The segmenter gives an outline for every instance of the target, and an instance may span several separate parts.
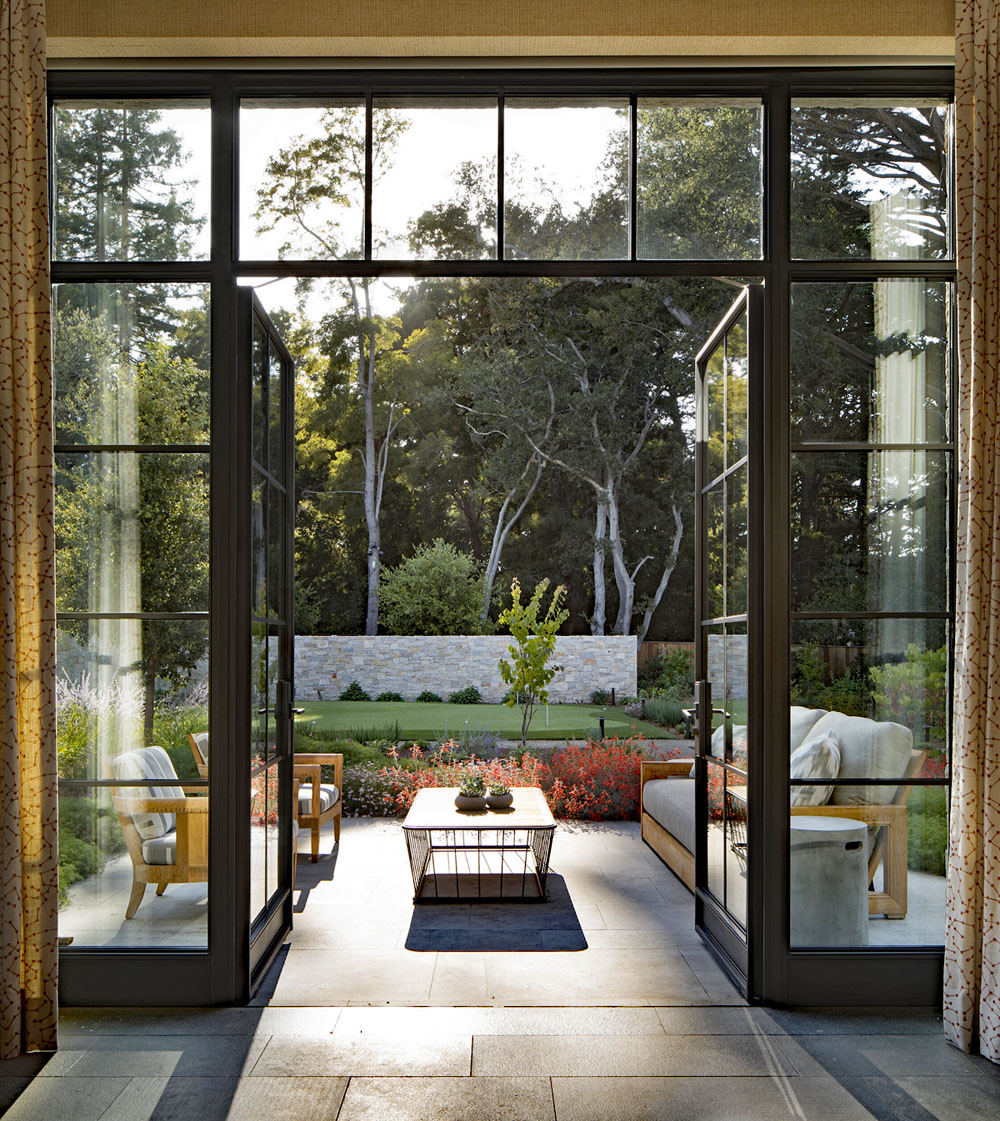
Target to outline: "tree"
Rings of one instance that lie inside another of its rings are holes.
[[[479,613],[481,577],[472,557],[461,552],[438,537],[432,544],[418,547],[411,556],[394,568],[383,570],[381,596],[385,626],[389,633],[403,635],[462,635],[483,633],[484,629]]]
[[[352,231],[346,222],[356,214],[357,200],[365,190],[365,151],[364,114],[353,107],[326,110],[321,116],[321,130],[311,137],[297,136],[269,158],[258,194],[256,214],[259,231],[280,230],[286,235],[283,254],[304,246],[307,255],[336,259],[358,254],[357,228]],[[364,433],[362,444],[356,449],[363,466],[363,501],[368,540],[366,559],[367,595],[365,634],[377,634],[381,549],[380,514],[391,447],[401,419],[398,401],[390,400],[386,411],[377,409],[379,359],[383,353],[381,325],[373,310],[371,280],[347,278],[342,283],[344,306],[332,317],[340,342],[351,341],[356,382],[363,401]],[[378,115],[373,138],[372,174],[376,177],[385,164],[404,125],[388,113]]]
[[[505,703],[509,707],[520,708],[522,713],[521,747],[526,746],[526,737],[535,706],[548,702],[547,686],[559,668],[548,664],[555,647],[556,635],[569,613],[560,609],[566,590],[562,585],[555,589],[545,615],[540,618],[541,605],[549,586],[547,578],[540,581],[527,604],[522,604],[520,586],[516,577],[511,586],[511,605],[499,616],[499,624],[508,628],[514,641],[508,648],[511,660],[501,659],[498,665],[502,680],[510,687]]]
[[[208,544],[209,498],[206,456],[100,452],[60,456],[57,468],[57,609],[62,612],[134,613],[204,611],[208,606]],[[147,344],[138,360],[122,349],[122,338],[109,312],[93,314],[72,306],[58,310],[54,320],[54,366],[60,433],[64,440],[86,444],[191,444],[205,441],[208,402],[208,373],[191,359],[179,357],[164,337]],[[127,620],[72,624],[68,627],[82,643],[94,646],[99,657],[111,653],[123,670],[141,673],[145,699],[145,732],[150,736],[158,680],[181,688],[208,648],[208,629],[201,620],[135,621]]]

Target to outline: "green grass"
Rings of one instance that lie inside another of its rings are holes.
[[[454,735],[465,729],[486,729],[497,732],[504,738],[520,739],[521,711],[496,704],[463,705],[443,703],[323,701],[299,703],[305,711],[295,719],[300,727],[307,727],[314,721],[317,730],[346,732],[367,728],[378,729],[394,723],[398,724],[401,739],[428,740],[447,734]],[[547,722],[545,705],[536,709],[528,734],[528,739],[550,739],[581,738],[597,728],[599,718],[604,715],[606,735],[622,737],[635,733],[651,737],[663,737],[664,731],[658,726],[627,716],[623,710],[590,705],[562,705],[549,705]]]

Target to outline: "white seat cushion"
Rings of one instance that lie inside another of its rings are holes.
[[[690,777],[647,780],[642,789],[642,808],[690,852],[694,853],[695,841],[695,807],[694,790],[695,780]]]
[[[810,739],[791,754],[790,761],[790,779],[836,779],[841,763],[841,755],[836,738],[831,732]],[[791,787],[790,802],[791,806],[821,806],[829,801],[834,789],[833,785]]]
[[[888,722],[877,722],[865,717],[855,717],[836,712],[829,712],[812,727],[812,738],[832,733],[836,738],[842,756],[838,778],[901,778],[906,774],[912,750],[912,733],[904,725]],[[896,786],[836,785],[829,802],[835,805],[891,804],[897,793]]]
[[[308,781],[300,784],[298,794],[298,814],[303,815],[312,815],[312,806],[313,784]],[[339,800],[340,792],[334,784],[320,784],[320,809],[321,813],[332,807]]]
[[[143,858],[147,865],[176,865],[176,856],[177,842],[176,831],[170,831],[169,833],[144,841],[142,845]]]
[[[111,764],[113,776],[118,779],[161,779],[177,783],[177,776],[169,757],[163,748],[158,746],[150,746],[124,753],[112,759]],[[176,827],[175,814],[143,813],[133,815],[133,823],[144,841],[164,836]],[[184,790],[178,785],[121,788],[123,793],[136,798],[184,798]]]

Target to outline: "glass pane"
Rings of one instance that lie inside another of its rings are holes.
[[[725,789],[723,798],[726,873],[725,880],[725,906],[730,915],[743,927],[747,926],[748,797],[746,778],[728,769],[725,774]]]
[[[287,711],[279,718],[278,702],[280,681],[288,679],[288,671],[283,663],[286,635],[283,628],[272,626],[268,627],[267,675],[267,685],[266,702],[268,713],[268,734],[265,748],[269,757],[289,751],[289,746],[286,741],[287,725]]]
[[[268,469],[268,422],[269,392],[268,337],[259,321],[254,317],[252,331],[252,377],[251,394],[253,459],[264,469]]]
[[[268,769],[260,765],[260,758],[254,754],[253,758],[259,766],[251,771],[250,844],[250,908],[251,922],[255,921],[265,908],[269,897],[267,870],[268,846],[268,836],[267,821],[269,806],[267,783]]]
[[[949,453],[916,451],[802,453],[792,458],[792,609],[800,611],[944,611],[948,609]]]
[[[240,255],[242,259],[354,259],[363,256],[365,153],[365,110],[362,101],[310,101],[288,100],[243,100],[240,112]],[[393,143],[387,143],[375,152],[376,176],[392,156]]]
[[[378,258],[425,258],[448,260],[471,260],[495,257],[497,192],[496,173],[498,108],[495,98],[464,100],[438,99],[374,100],[373,131],[381,150],[389,148],[373,182],[372,214],[374,255]]]
[[[951,370],[949,334],[951,285],[938,281],[882,278],[876,282],[793,284],[790,335],[792,440],[814,440],[907,443],[947,442],[950,434],[949,397]]]
[[[728,259],[761,257],[762,189],[762,108],[757,101],[687,101],[642,98],[638,100],[637,253],[641,259]]]
[[[792,947],[940,946],[944,943],[948,817],[948,788],[943,785],[917,787],[903,784],[884,788],[886,804],[838,808],[836,814],[793,808],[790,879]]]
[[[60,623],[57,633],[56,707],[59,796],[59,935],[72,939],[72,947],[109,946],[205,948],[207,940],[207,815],[201,793],[185,794],[176,783],[197,781],[199,777],[188,735],[208,731],[208,622],[182,622],[103,620]],[[160,769],[154,773],[176,775],[160,785],[107,788],[65,785],[65,780],[146,778],[151,759]],[[145,867],[147,858],[160,863],[149,874],[171,884],[164,895],[156,896],[152,887],[133,892],[134,872]],[[188,811],[166,814],[139,801],[169,797],[192,798]],[[178,845],[184,845],[194,867],[182,881],[176,876]],[[131,896],[136,905],[133,918],[125,919]]]
[[[726,837],[724,808],[726,771],[721,764],[706,760],[707,774],[708,816],[707,859],[707,885],[710,892],[721,904],[725,905],[726,889]]]
[[[93,283],[56,285],[53,289],[53,353],[55,436],[57,443],[141,444],[186,444],[207,442],[209,430],[209,335],[210,313],[208,285],[197,284],[174,285]]]
[[[287,517],[287,498],[276,486],[268,485],[268,551],[267,568],[268,590],[268,618],[284,619],[286,614],[284,584],[288,577],[284,553],[287,538],[285,522]]]
[[[725,372],[725,346],[721,343],[711,355],[706,363],[704,393],[707,424],[707,442],[706,482],[716,479],[725,471],[726,438],[725,395],[726,391]]]
[[[705,495],[706,535],[705,545],[707,562],[706,618],[721,618],[726,614],[725,585],[726,571],[725,506],[726,493],[724,483],[719,483]]]
[[[207,455],[191,453],[100,453],[62,453],[56,456],[56,522],[57,610],[111,613],[202,611],[208,610],[209,549],[209,488]]]
[[[273,732],[269,724],[268,715],[269,655],[266,624],[254,622],[251,628],[251,711],[250,715],[251,737],[251,770],[263,761]]]
[[[747,528],[748,504],[747,490],[748,468],[743,466],[727,477],[725,482],[726,506],[726,614],[730,616],[744,614],[747,610],[748,532]]]
[[[896,761],[889,755],[878,765],[886,778],[905,778],[910,761],[910,748],[925,752],[928,761],[938,768],[937,777],[944,777],[949,737],[948,625],[944,619],[839,619],[818,621],[795,620],[792,629],[791,705],[898,724],[909,730],[910,742],[900,742]],[[804,742],[804,731],[793,734],[793,749]],[[886,753],[897,746],[889,743]]]
[[[951,111],[947,102],[898,99],[824,99],[792,102],[791,248],[795,258],[934,259],[950,256],[949,185],[952,144]]]
[[[269,902],[282,885],[284,878],[279,859],[280,837],[279,811],[280,801],[280,778],[278,765],[274,764],[266,771],[266,815],[265,819],[266,869],[266,897]]]
[[[53,110],[54,168],[54,257],[64,261],[161,261],[205,259],[209,256],[210,168],[210,115],[208,102],[134,101],[103,100],[92,102],[57,102]]]
[[[267,400],[268,404],[269,453],[268,466],[270,472],[279,482],[285,482],[285,470],[282,419],[283,415],[282,372],[282,361],[272,345],[269,349],[268,360],[269,387]]]
[[[267,485],[258,469],[254,467],[251,500],[251,592],[252,596],[251,611],[252,615],[260,619],[266,618],[269,610],[268,584],[267,511],[265,500]]]
[[[605,101],[507,98],[504,113],[504,255],[506,259],[621,259],[629,256],[628,219],[628,102],[624,98]]]
[[[744,773],[731,778],[735,782],[744,782],[748,763],[746,728],[747,724],[748,688],[748,639],[745,625],[728,625],[726,629],[724,639],[725,675],[725,692],[720,694],[713,691],[713,707],[723,709],[726,728],[724,736],[726,761]]]
[[[725,343],[726,410],[726,464],[728,468],[747,455],[748,401],[748,366],[747,317],[745,312],[740,320],[727,332]]]

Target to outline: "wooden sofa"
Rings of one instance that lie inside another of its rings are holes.
[[[869,853],[869,914],[903,919],[907,911],[907,800],[911,787],[903,781],[900,785],[868,788],[851,785],[837,787],[834,779],[830,804],[788,807],[790,814],[840,817],[862,821],[870,827],[871,842]],[[646,761],[641,764],[640,813],[642,837],[690,889],[694,890],[693,850],[695,803],[691,759],[663,761]],[[806,741],[814,728],[823,731],[823,721],[842,730],[849,742],[851,727],[892,741],[892,759],[886,767],[905,780],[917,776],[926,754],[912,748],[912,734],[900,725],[816,710],[792,709],[792,751]],[[647,788],[648,783],[662,780],[678,785],[666,799],[658,786]],[[847,752],[839,777],[868,777],[852,769]],[[880,865],[882,869],[881,891],[873,888]],[[733,729],[734,740],[744,729]]]

